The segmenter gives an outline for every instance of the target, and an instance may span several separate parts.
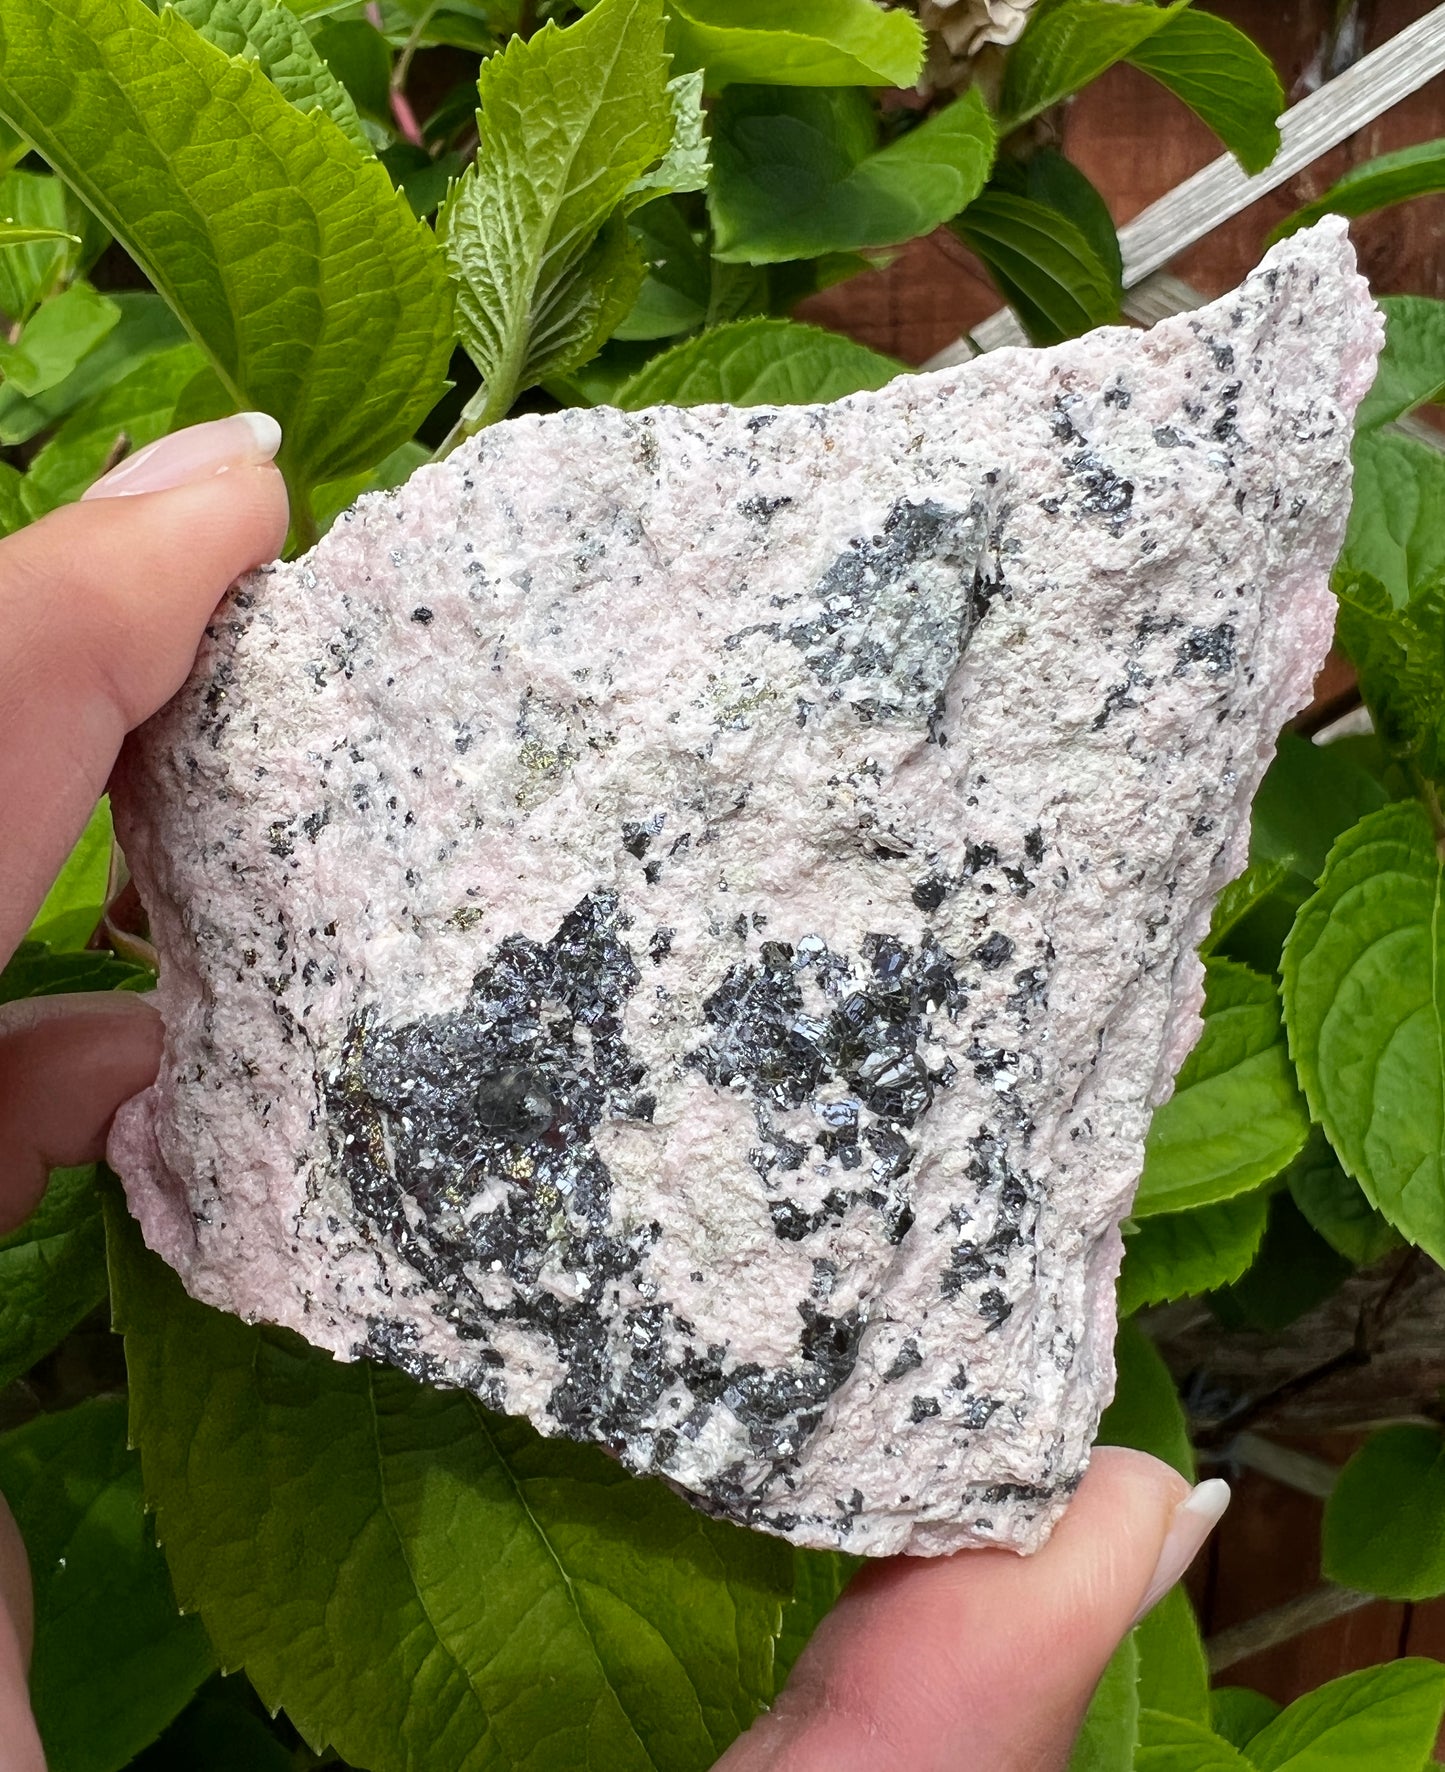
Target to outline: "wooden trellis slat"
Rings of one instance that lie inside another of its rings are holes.
[[[1281,148],[1272,164],[1260,174],[1247,175],[1231,154],[1219,157],[1147,208],[1119,231],[1130,317],[1152,321],[1199,302],[1177,299],[1189,287],[1164,275],[1163,268],[1181,252],[1292,177],[1445,70],[1445,7],[1443,3],[1290,109],[1280,118]],[[923,366],[930,370],[951,367],[982,351],[1029,342],[1012,311],[1005,307],[981,322],[969,335],[944,348]]]

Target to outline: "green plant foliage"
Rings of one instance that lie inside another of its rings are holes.
[[[1414,589],[1405,608],[1398,608],[1381,585],[1373,579],[1346,579],[1339,587],[1340,610],[1338,636],[1357,668],[1361,690],[1372,714],[1375,729],[1390,752],[1424,777],[1445,781],[1445,577]]]
[[[0,1488],[10,1503],[26,1545],[35,1592],[35,1644],[31,1675],[32,1702],[49,1763],[65,1772],[118,1772],[178,1714],[216,1664],[200,1621],[179,1616],[142,1502],[139,1460],[126,1447],[126,1402],[115,1398],[94,1398],[62,1413],[40,1417],[0,1438]]]
[[[1253,1763],[1245,1758],[1229,1743],[1198,1722],[1145,1709],[1140,1716],[1140,1745],[1134,1764],[1135,1772],[1256,1772]]]
[[[456,280],[464,343],[483,377],[483,391],[467,411],[468,429],[503,417],[520,390],[586,362],[630,310],[642,284],[645,268],[625,222],[626,200],[659,194],[645,176],[664,161],[675,141],[673,99],[668,90],[661,0],[602,0],[592,12],[563,32],[550,24],[529,41],[514,39],[505,52],[484,62],[479,82],[478,159],[452,191],[437,224]],[[695,177],[696,160],[684,155],[681,172]]]
[[[315,46],[355,107],[374,120],[385,124],[390,121],[391,54],[386,38],[365,18],[353,18],[345,20],[326,20],[315,32]]]
[[[614,330],[612,339],[631,342],[660,340],[695,330],[709,318],[713,293],[713,275],[708,253],[673,199],[664,198],[642,205],[630,218],[631,232],[648,268],[634,305]]]
[[[1120,1324],[1115,1345],[1116,1385],[1114,1398],[1102,1416],[1098,1432],[1098,1444],[1125,1446],[1151,1453],[1172,1465],[1192,1482],[1194,1475],[1194,1457],[1188,1430],[1172,1377],[1153,1343],[1133,1321]]]
[[[253,60],[289,102],[303,112],[323,111],[362,154],[372,152],[352,99],[316,47],[300,20],[282,0],[167,0],[185,21],[229,56]]]
[[[1367,816],[1334,846],[1318,891],[1300,911],[1284,954],[1284,998],[1290,1045],[1314,1118],[1322,1124],[1346,1171],[1357,1178],[1369,1199],[1399,1231],[1440,1260],[1445,1256],[1445,1106],[1445,1054],[1441,1045],[1445,1016],[1445,876],[1429,814],[1418,802],[1401,802]]]
[[[23,499],[32,519],[80,496],[122,453],[132,452],[187,422],[220,417],[231,407],[227,393],[200,351],[188,342],[149,356],[113,386],[72,413],[37,454],[24,481]]]
[[[1329,1297],[1352,1272],[1352,1265],[1311,1228],[1287,1191],[1272,1196],[1264,1237],[1254,1262],[1239,1281],[1211,1295],[1210,1304],[1217,1318],[1228,1329],[1278,1333]]]
[[[1325,1506],[1322,1565],[1327,1578],[1353,1588],[1401,1601],[1421,1601],[1445,1593],[1445,1436],[1434,1426],[1410,1423],[1390,1426],[1374,1433],[1346,1464]]]
[[[1247,1750],[1249,1742],[1283,1709],[1277,1702],[1254,1690],[1244,1687],[1223,1687],[1214,1689],[1210,1696],[1211,1721],[1216,1732],[1241,1750]]]
[[[715,171],[708,194],[718,259],[766,263],[897,244],[934,229],[963,210],[983,188],[993,160],[995,142],[992,118],[975,89],[880,149],[877,111],[864,93],[849,87],[801,89],[766,86],[732,86],[722,95],[711,114]]]
[[[1386,316],[1386,340],[1375,380],[1357,414],[1356,433],[1374,430],[1412,411],[1417,406],[1438,399],[1445,390],[1445,301],[1410,295],[1377,297],[1377,304]]]
[[[1347,747],[1337,744],[1318,746],[1288,731],[1281,735],[1275,759],[1267,772],[1253,804],[1250,853],[1252,865],[1284,864],[1307,897],[1318,881],[1333,843],[1354,824],[1386,803],[1387,796],[1378,779],[1360,764]]]
[[[0,973],[0,1003],[26,998],[81,991],[102,991],[118,989],[146,990],[154,983],[154,976],[147,968],[133,964],[109,952],[92,951],[56,954],[41,942],[23,941]]]
[[[1045,202],[991,186],[952,224],[956,233],[982,260],[1035,344],[1050,344],[1119,319],[1119,292],[1111,268],[1101,259],[1082,228]]]
[[[1139,1649],[1139,1695],[1140,1707],[1204,1723],[1210,1722],[1209,1674],[1205,1650],[1192,1604],[1182,1584],[1174,1586],[1132,1631]]]
[[[1248,1746],[1249,1763],[1262,1772],[1340,1772],[1347,1768],[1369,1768],[1369,1772],[1419,1772],[1429,1759],[1445,1707],[1445,1665],[1418,1658],[1406,1658],[1338,1678],[1293,1702],[1252,1739]]]
[[[1352,217],[1374,212],[1413,198],[1445,191],[1445,138],[1401,149],[1354,167],[1319,198],[1293,214],[1273,232],[1272,239],[1284,237],[1331,213]]]
[[[243,1676],[210,1680],[158,1740],[132,1764],[131,1772],[298,1772],[297,1761],[264,1721]]]
[[[1286,1181],[1296,1206],[1314,1230],[1343,1257],[1355,1266],[1368,1266],[1402,1244],[1398,1233],[1368,1202],[1358,1184],[1344,1172],[1321,1127],[1314,1126],[1305,1147],[1286,1172]]]
[[[107,1296],[103,1221],[93,1167],[55,1170],[40,1205],[19,1228],[0,1239],[0,1390],[26,1372]]]
[[[906,367],[835,333],[785,320],[753,319],[720,326],[657,356],[619,389],[612,403],[633,410],[656,404],[695,405],[725,401],[734,405],[793,404],[836,399],[853,392],[880,388]]]
[[[1040,7],[1009,56],[1000,101],[1003,134],[1067,97],[1122,59],[1133,63],[1176,94],[1220,137],[1250,173],[1268,166],[1280,144],[1276,120],[1286,101],[1272,65],[1252,41],[1222,19],[1189,10],[1189,0],[1157,6],[1147,0],[1122,6],[1114,0],[1059,0],[1058,4]]]
[[[838,1553],[794,1550],[793,1554],[794,1584],[791,1598],[785,1602],[774,1650],[774,1683],[781,1687],[798,1656],[806,1645],[820,1619],[830,1609],[851,1578],[864,1565],[864,1559]]]
[[[1340,566],[1345,576],[1374,577],[1386,590],[1397,607],[1408,602],[1413,588],[1445,574],[1445,452],[1405,435],[1374,432],[1357,438],[1354,451],[1355,493]]]
[[[40,300],[65,281],[74,259],[75,233],[70,229],[65,190],[60,181],[48,175],[24,170],[8,170],[0,181],[0,215],[12,224],[37,233],[40,239],[29,245],[16,245],[0,254],[0,313],[12,324],[26,320]]]
[[[121,240],[202,345],[235,404],[266,410],[284,427],[283,464],[299,488],[369,465],[406,439],[440,394],[452,336],[445,268],[428,229],[416,222],[379,165],[361,155],[324,113],[296,111],[252,62],[223,56],[170,9],[155,16],[138,0],[8,0],[0,24],[0,114],[28,137]]]
[[[146,1250],[122,1206],[107,1199],[112,1281],[131,1377],[131,1426],[181,1604],[199,1611],[225,1665],[244,1666],[267,1705],[284,1705],[304,1734],[377,1772],[470,1772],[594,1761],[618,1772],[702,1771],[773,1693],[773,1646],[793,1584],[792,1552],[784,1543],[706,1519],[658,1483],[636,1480],[598,1450],[540,1438],[526,1423],[488,1414],[467,1394],[424,1388],[390,1368],[340,1364],[286,1333],[253,1327],[187,1300],[174,1274]]]
[[[1244,872],[1227,885],[1217,901],[1206,937],[1199,950],[1205,957],[1222,951],[1229,958],[1229,937],[1264,904],[1277,895],[1289,879],[1292,870],[1284,859],[1250,863]]]
[[[1125,58],[1171,91],[1204,121],[1234,154],[1247,173],[1259,173],[1272,162],[1281,144],[1277,120],[1287,102],[1275,68],[1249,38],[1223,18],[1190,8],[1170,18],[1162,29],[1140,42]]]
[[[1250,1190],[1283,1170],[1304,1144],[1310,1123],[1286,1052],[1274,982],[1235,962],[1213,958],[1207,964],[1204,1033],[1180,1070],[1172,1097],[1155,1112],[1146,1145],[1145,1165],[1133,1210],[1136,1219],[1213,1203]]]
[[[148,356],[185,341],[185,331],[162,299],[151,292],[122,291],[106,297],[117,308],[118,320],[97,345],[93,346],[66,378],[31,398],[9,384],[0,384],[0,445],[22,444],[55,425],[77,407],[107,390]]]
[[[13,343],[0,340],[0,375],[23,395],[34,396],[49,390],[67,378],[86,355],[118,322],[120,309],[86,282],[76,282],[36,310]]]
[[[883,11],[870,0],[791,0],[784,10],[772,0],[669,0],[668,46],[679,69],[704,69],[708,89],[716,91],[729,83],[784,83],[795,86],[912,86],[922,68],[924,40],[915,20],[902,10]]]
[[[1068,1772],[1132,1772],[1138,1741],[1139,1709],[1139,1656],[1134,1632],[1127,1634],[1110,1660],[1092,1698],[1068,1764]]]
[[[1119,4],[1117,0],[1060,0],[1056,5],[1040,7],[1009,55],[999,102],[1001,133],[1006,133],[1081,89],[1160,30],[1190,3],[1184,0],[1162,8],[1149,3]]]
[[[1233,1283],[1245,1273],[1259,1250],[1268,1217],[1268,1196],[1258,1189],[1188,1211],[1164,1213],[1130,1222],[1125,1231],[1125,1254],[1118,1287],[1118,1309],[1125,1316],[1149,1305],[1202,1294]]]
[[[1033,199],[1077,227],[1108,274],[1117,300],[1123,293],[1123,263],[1117,232],[1106,202],[1087,176],[1055,148],[1041,145],[1022,157],[1007,155],[997,160],[992,181],[994,189]]]
[[[102,796],[57,879],[46,896],[29,931],[29,939],[43,942],[55,950],[83,949],[104,913],[111,870],[113,831],[108,796]]]
[[[42,243],[57,242],[79,244],[78,237],[63,230],[51,228],[29,226],[11,221],[0,222],[0,248],[10,249]]]

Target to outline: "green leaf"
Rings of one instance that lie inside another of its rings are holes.
[[[160,296],[149,291],[120,291],[107,297],[118,308],[118,322],[65,379],[31,399],[9,385],[0,385],[0,444],[9,446],[27,441],[51,427],[81,404],[106,390],[149,356],[162,349],[185,342],[185,331]]]
[[[1116,1382],[1114,1398],[1101,1417],[1098,1433],[1098,1444],[1125,1446],[1152,1453],[1172,1465],[1193,1482],[1195,1465],[1186,1423],[1171,1374],[1154,1344],[1133,1321],[1121,1322],[1115,1342]]]
[[[1358,1179],[1369,1199],[1396,1228],[1438,1260],[1445,1259],[1445,918],[1445,876],[1429,816],[1419,803],[1401,801],[1366,817],[1335,844],[1316,895],[1300,911],[1284,954],[1284,997],[1290,1044],[1313,1115],[1322,1124],[1346,1171]]]
[[[0,1438],[0,1488],[10,1503],[26,1545],[35,1593],[35,1644],[30,1683],[34,1710],[49,1763],[65,1772],[118,1772],[173,1719],[216,1664],[199,1621],[179,1616],[142,1502],[139,1460],[127,1449],[125,1401],[98,1397],[63,1413],[40,1417]]]
[[[1418,1772],[1430,1755],[1445,1707],[1445,1665],[1418,1658],[1407,1658],[1335,1679],[1292,1703],[1250,1741],[1249,1760],[1261,1772]]]
[[[729,83],[781,83],[793,86],[913,86],[923,66],[924,39],[916,21],[901,10],[884,11],[871,0],[791,0],[782,15],[774,0],[669,0],[668,46],[678,70],[704,68],[708,90],[717,91]]]
[[[1397,607],[1408,602],[1413,589],[1445,574],[1445,451],[1404,435],[1373,432],[1357,438],[1354,449],[1355,482],[1353,502],[1340,564],[1346,574],[1367,575],[1381,582]]]
[[[703,80],[700,72],[690,72],[669,80],[666,88],[671,111],[671,142],[660,164],[634,181],[624,197],[629,211],[662,196],[705,190],[709,176],[709,143],[703,106]]]
[[[296,1772],[297,1761],[267,1724],[243,1675],[209,1681],[160,1738],[134,1761],[130,1772]]]
[[[42,941],[55,950],[83,949],[104,913],[108,893],[114,837],[108,796],[102,796],[57,879],[48,892],[29,931],[28,939]]]
[[[30,519],[24,500],[25,478],[9,462],[0,462],[0,536],[7,535],[24,526]]]
[[[456,282],[464,343],[482,375],[483,389],[465,415],[470,429],[505,416],[517,393],[550,375],[563,375],[589,359],[632,306],[644,272],[621,210],[630,192],[667,154],[673,142],[673,104],[667,88],[661,0],[605,0],[564,32],[549,24],[528,41],[518,37],[480,69],[477,160],[452,191],[437,220]]]
[[[1284,1169],[1304,1144],[1310,1121],[1295,1081],[1281,1030],[1279,1002],[1273,981],[1235,962],[1213,958],[1206,963],[1204,1032],[1179,1072],[1173,1096],[1155,1112],[1147,1140],[1144,1169],[1133,1209],[1135,1219],[1217,1202],[1252,1189]]]
[[[1140,1746],[1135,1762],[1135,1772],[1256,1772],[1253,1763],[1245,1758],[1229,1743],[1198,1722],[1169,1716],[1159,1712],[1143,1710],[1140,1719]]]
[[[772,1646],[794,1585],[792,1551],[784,1543],[705,1518],[660,1484],[635,1479],[598,1449],[540,1437],[524,1422],[490,1414],[465,1393],[422,1387],[393,1369],[335,1362],[288,1333],[248,1325],[188,1300],[174,1274],[148,1250],[114,1195],[106,1201],[112,1280],[130,1374],[131,1428],[181,1604],[200,1612],[224,1666],[244,1666],[267,1706],[283,1705],[307,1739],[377,1772],[467,1772],[589,1763],[613,1772],[659,1772],[706,1767],[773,1694]]]
[[[103,1223],[93,1167],[54,1170],[39,1206],[19,1228],[0,1239],[0,1390],[31,1368],[105,1299],[107,1288]]]
[[[1280,133],[1276,120],[1286,107],[1285,95],[1274,68],[1260,48],[1238,28],[1218,16],[1191,9],[1180,11],[1128,53],[1126,59],[1175,94],[1225,143],[1248,173],[1258,173],[1271,163],[1280,146]]]
[[[1026,157],[1004,156],[997,161],[992,181],[994,188],[1033,199],[1058,213],[1079,228],[1110,278],[1117,295],[1122,295],[1123,267],[1117,232],[1105,199],[1084,173],[1055,148],[1045,146],[1033,149]]]
[[[877,110],[864,94],[850,87],[798,89],[776,86],[735,86],[718,99],[712,117],[714,169],[709,196],[717,258],[759,264],[897,244],[934,229],[963,210],[983,188],[993,160],[995,141],[992,119],[976,88],[883,148],[878,147]]]
[[[392,66],[390,49],[384,36],[366,19],[355,18],[347,20],[329,20],[317,29],[314,39],[316,47],[355,105],[375,121],[387,127],[391,125],[390,101]]]
[[[183,411],[187,420],[220,417],[228,410],[231,402],[201,353],[189,343],[150,355],[112,387],[71,414],[36,456],[24,481],[24,500],[32,519],[80,496],[114,459],[119,448],[130,453],[178,427]]]
[[[1280,1704],[1258,1692],[1246,1687],[1220,1687],[1211,1692],[1211,1719],[1216,1732],[1243,1751],[1247,1749],[1250,1742],[1281,1710]]]
[[[630,218],[631,232],[647,264],[647,275],[632,309],[612,333],[615,341],[643,341],[673,336],[700,327],[707,318],[712,294],[709,258],[676,203],[668,197],[641,206]]]
[[[794,1584],[792,1596],[783,1607],[780,1630],[774,1646],[774,1680],[779,1689],[819,1622],[832,1607],[852,1577],[863,1565],[863,1559],[839,1553],[795,1550],[793,1554]]]
[[[882,387],[907,367],[839,335],[786,320],[750,319],[715,328],[654,358],[618,390],[614,403],[630,411],[657,404],[694,405],[724,402],[735,405],[823,403],[854,392]]]
[[[1138,1743],[1139,1697],[1138,1690],[1139,1658],[1135,1633],[1126,1635],[1110,1660],[1094,1693],[1068,1763],[1067,1772],[1132,1772]]]
[[[378,163],[363,158],[324,114],[297,112],[253,63],[229,59],[202,39],[171,9],[154,16],[140,0],[7,0],[0,22],[0,112],[61,172],[125,246],[206,351],[235,404],[268,411],[284,428],[282,464],[301,487],[370,465],[410,436],[441,392],[452,339],[445,268],[429,229],[416,221]]]
[[[1438,399],[1445,390],[1445,301],[1410,295],[1376,297],[1386,321],[1386,340],[1374,382],[1356,414],[1356,434],[1388,424],[1420,405]]]
[[[1206,938],[1199,950],[1203,958],[1223,948],[1227,954],[1228,937],[1289,880],[1291,869],[1283,859],[1266,862],[1252,862],[1245,871],[1227,885],[1217,901]]]
[[[1039,9],[1008,56],[999,102],[1000,134],[1008,134],[1034,116],[1078,91],[1169,23],[1190,1],[1180,0],[1168,8],[1144,4],[1119,5],[1116,0],[1061,0],[1061,4]]]
[[[1119,1279],[1118,1310],[1125,1317],[1146,1306],[1210,1292],[1241,1278],[1259,1250],[1268,1218],[1268,1197],[1257,1189],[1211,1205],[1147,1217],[1126,1226],[1124,1260]]]
[[[42,236],[36,243],[0,253],[0,314],[11,323],[26,319],[35,305],[61,281],[71,257],[73,234],[69,229],[65,191],[60,181],[47,174],[10,169],[0,180],[0,221],[38,232]]]
[[[167,0],[174,10],[205,38],[230,57],[243,57],[254,62],[287,100],[303,113],[319,110],[325,113],[361,153],[369,156],[371,149],[351,98],[320,53],[298,18],[281,0]]]
[[[1054,208],[1029,197],[990,187],[951,226],[984,263],[1035,344],[1051,344],[1119,319],[1118,293],[1109,267],[1103,262],[1081,229]],[[1106,10],[1128,10],[1108,4]]]
[[[1205,1724],[1210,1722],[1209,1673],[1203,1644],[1192,1604],[1182,1585],[1176,1585],[1154,1606],[1133,1632],[1139,1650],[1139,1700],[1141,1707]]]
[[[1323,1531],[1323,1571],[1328,1579],[1359,1590],[1402,1601],[1422,1601],[1445,1593],[1445,1436],[1435,1426],[1402,1423],[1375,1432],[1345,1465],[1326,1504]]]
[[[1356,665],[1362,692],[1373,717],[1374,727],[1387,751],[1425,776],[1440,780],[1445,777],[1445,579],[1444,575],[1434,583],[1417,588],[1406,607],[1398,609],[1382,586],[1374,579],[1346,578],[1337,586],[1340,604],[1338,638]]]
[[[155,979],[149,970],[106,952],[55,953],[39,942],[23,941],[0,973],[0,1003],[26,998],[82,991],[129,990],[148,989]]]
[[[57,241],[72,244],[80,244],[79,236],[58,229],[29,226],[11,221],[0,221],[0,248],[8,249],[40,243]]]
[[[61,383],[85,356],[116,324],[121,313],[115,303],[84,282],[77,282],[40,305],[13,344],[0,339],[0,374],[24,395],[35,396]]]
[[[1210,1295],[1210,1306],[1218,1320],[1231,1330],[1251,1329],[1275,1335],[1329,1297],[1352,1272],[1352,1266],[1312,1229],[1286,1190],[1271,1197],[1267,1224],[1257,1258],[1239,1281]]]
[[[1356,1266],[1368,1266],[1401,1245],[1401,1237],[1371,1205],[1356,1182],[1344,1172],[1321,1127],[1314,1126],[1305,1147],[1286,1173],[1287,1185],[1297,1207],[1315,1231],[1343,1257]]]
[[[1253,865],[1283,864],[1310,889],[1318,882],[1333,844],[1345,830],[1386,803],[1386,795],[1378,780],[1340,744],[1316,745],[1289,731],[1281,735],[1275,760],[1267,771],[1252,808],[1250,857]]]
[[[1445,137],[1395,151],[1353,168],[1319,198],[1299,210],[1273,231],[1271,241],[1292,233],[1331,213],[1354,217],[1382,209],[1413,198],[1445,191]]]

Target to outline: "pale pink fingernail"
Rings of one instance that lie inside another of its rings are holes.
[[[1230,1504],[1231,1492],[1227,1482],[1218,1478],[1199,1483],[1176,1508],[1152,1578],[1131,1624],[1137,1624],[1185,1573]]]
[[[207,479],[231,467],[272,461],[280,446],[283,433],[275,420],[263,412],[245,412],[187,428],[157,440],[130,456],[96,482],[81,496],[86,499],[143,494],[166,490]]]

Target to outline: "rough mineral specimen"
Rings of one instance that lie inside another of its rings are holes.
[[[1337,221],[1280,245],[1237,293],[1146,333],[1110,329],[1046,352],[1011,351],[819,408],[570,411],[496,427],[392,494],[364,498],[307,557],[250,576],[220,608],[188,686],[131,744],[116,790],[123,836],[164,960],[159,996],[169,1035],[160,1081],[120,1113],[110,1148],[148,1238],[202,1300],[292,1328],[343,1358],[381,1358],[667,1477],[701,1506],[803,1542],[871,1553],[1040,1544],[1079,1478],[1111,1378],[1113,1280],[1150,1114],[1198,1031],[1199,941],[1216,891],[1243,864],[1248,806],[1280,725],[1305,699],[1332,632],[1326,577],[1348,508],[1350,415],[1370,380],[1380,327]]]

